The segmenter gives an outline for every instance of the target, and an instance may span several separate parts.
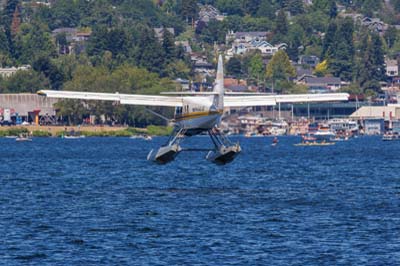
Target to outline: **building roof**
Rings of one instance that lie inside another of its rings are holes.
[[[249,37],[254,38],[259,37],[263,37],[265,38],[267,36],[268,32],[262,31],[258,32],[236,32],[235,34],[235,38],[238,39],[245,37]]]
[[[339,84],[341,83],[341,79],[336,77],[305,77],[305,80],[306,84],[311,85],[328,84]]]
[[[175,31],[174,28],[167,28],[162,27],[158,28],[154,28],[155,35],[158,39],[162,39],[163,38],[163,34],[165,29],[169,31],[172,35],[175,35]]]
[[[382,119],[389,120],[391,116],[396,119],[400,119],[400,106],[363,106],[356,111],[352,114],[350,116],[351,118],[362,119]]]
[[[21,116],[26,116],[30,112],[34,110],[40,110],[40,114],[43,115],[47,114],[52,115],[56,114],[53,105],[60,100],[53,98],[43,97],[36,94],[24,93],[19,94],[0,94],[0,108],[7,109],[14,109],[16,113],[17,113]]]

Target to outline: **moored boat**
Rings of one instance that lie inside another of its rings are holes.
[[[400,140],[400,134],[398,132],[394,132],[388,131],[390,132],[387,132],[383,135],[382,140],[385,141],[389,141]]]
[[[32,138],[27,134],[21,134],[16,138],[14,139],[18,142],[21,142],[32,141]]]

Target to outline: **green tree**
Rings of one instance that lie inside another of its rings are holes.
[[[385,31],[384,36],[383,36],[389,49],[392,48],[395,43],[397,39],[397,31],[395,27],[393,26],[389,26],[387,30]]]
[[[190,72],[190,68],[187,66],[185,62],[181,60],[176,60],[178,61],[173,61],[166,65],[165,70],[167,76],[174,79],[179,78],[188,79],[189,77]]]
[[[198,8],[196,0],[178,0],[177,3],[178,12],[182,18],[186,20],[188,23],[192,23],[197,17]]]
[[[45,26],[40,24],[34,23],[23,23],[20,30],[15,37],[14,41],[15,47],[15,51],[14,55],[17,60],[20,64],[31,64],[36,58],[41,57],[52,57],[56,55],[56,48],[53,42],[50,34],[45,30]]]
[[[244,12],[252,16],[256,16],[259,9],[260,5],[262,2],[262,0],[244,0],[243,6],[244,8]]]
[[[3,27],[0,26],[0,53],[6,55],[8,55],[10,50],[9,45],[9,44],[6,33]]]
[[[304,12],[303,0],[290,0],[289,2],[288,0],[287,8],[289,12],[290,10],[291,15],[298,15]]]
[[[261,53],[257,53],[252,56],[252,57],[249,64],[249,70],[250,78],[254,79],[256,80],[256,84],[259,84],[262,79],[263,81],[264,73],[264,68],[262,58],[260,54]]]
[[[33,70],[20,70],[10,77],[5,79],[5,90],[2,92],[15,93],[20,93],[24,92],[35,93],[40,90],[48,88],[49,84],[48,80],[44,76],[44,75]]]
[[[294,68],[291,64],[288,56],[285,51],[281,50],[274,54],[274,55],[268,64],[266,70],[266,77],[271,81],[272,85],[272,89],[275,90],[273,89],[280,91],[283,89],[281,88],[275,88],[276,82],[279,81],[286,81],[291,77],[295,77],[296,73],[295,69]]]
[[[288,23],[287,18],[285,12],[281,9],[278,14],[276,18],[276,26],[274,32],[279,35],[283,35],[287,34],[288,30]]]
[[[65,27],[77,27],[80,20],[80,17],[79,10],[76,4],[77,1],[69,0],[66,0],[62,1],[55,1],[51,8],[54,24],[52,25],[54,28]]]
[[[337,11],[337,6],[335,1],[331,1],[330,3],[329,12],[329,16],[332,20],[332,18],[336,18],[338,10]]]
[[[352,19],[346,19],[339,22],[331,48],[332,48],[332,59],[330,60],[329,67],[332,74],[337,77],[340,77],[345,80],[351,81],[353,77],[353,65],[354,53],[353,34],[354,28]]]
[[[243,5],[242,0],[217,0],[216,3],[216,7],[222,12],[226,13],[230,15],[237,15],[242,16],[244,13]]]
[[[337,25],[335,21],[331,21],[333,22],[330,22],[326,31],[325,37],[323,41],[322,53],[321,57],[325,59],[332,58],[334,54],[334,49],[335,37],[337,29]]]
[[[34,70],[38,72],[43,74],[50,82],[50,88],[53,89],[59,89],[62,85],[64,80],[63,73],[58,69],[56,65],[52,63],[48,57],[39,57],[33,62],[32,66]]]
[[[227,75],[231,75],[235,77],[241,77],[242,73],[242,65],[241,60],[237,57],[231,57],[226,64],[225,68],[226,68]]]
[[[361,87],[365,90],[369,89],[377,92],[380,90],[380,86],[379,82],[385,79],[385,68],[384,55],[382,47],[382,43],[380,37],[376,34],[374,34],[368,38],[367,43],[367,47],[363,54],[360,72],[358,79]]]
[[[137,47],[139,48],[139,52],[136,55],[136,61],[138,65],[144,67],[150,71],[155,72],[160,74],[163,72],[164,60],[164,53],[161,45],[155,37],[153,30],[146,27],[143,27],[140,31],[140,35],[137,41],[138,41]]]
[[[164,28],[163,34],[163,38],[162,45],[166,61],[168,62],[172,60],[172,59],[176,57],[176,50],[174,38],[173,34],[168,31],[168,30]]]

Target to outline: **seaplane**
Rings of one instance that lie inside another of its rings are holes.
[[[165,144],[156,150],[151,150],[147,157],[148,160],[160,164],[170,163],[182,152],[197,149],[183,148],[181,144],[185,138],[201,134],[208,134],[212,143],[212,148],[204,150],[207,151],[206,159],[218,165],[223,165],[232,162],[241,151],[241,146],[237,143],[232,143],[220,129],[220,125],[224,112],[224,108],[240,108],[258,106],[273,106],[283,103],[298,103],[321,102],[347,101],[349,96],[347,93],[300,94],[286,95],[276,95],[257,93],[249,93],[237,94],[225,92],[224,86],[223,59],[219,54],[216,78],[212,92],[165,92],[164,95],[147,95],[111,93],[101,93],[81,91],[65,91],[45,90],[37,91],[38,94],[46,97],[68,99],[111,101],[126,105],[154,106],[175,107],[174,119],[169,119],[157,114],[169,121],[173,126],[173,131]],[[149,110],[154,113],[150,108]]]

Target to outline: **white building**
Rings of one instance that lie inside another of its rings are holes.
[[[398,76],[399,72],[398,69],[398,65],[397,60],[385,60],[386,68],[386,75],[389,77],[394,77]]]
[[[20,67],[1,68],[0,69],[0,75],[4,77],[9,77],[15,74],[17,71],[21,70],[23,71],[28,70],[32,67],[29,65],[24,65]]]

